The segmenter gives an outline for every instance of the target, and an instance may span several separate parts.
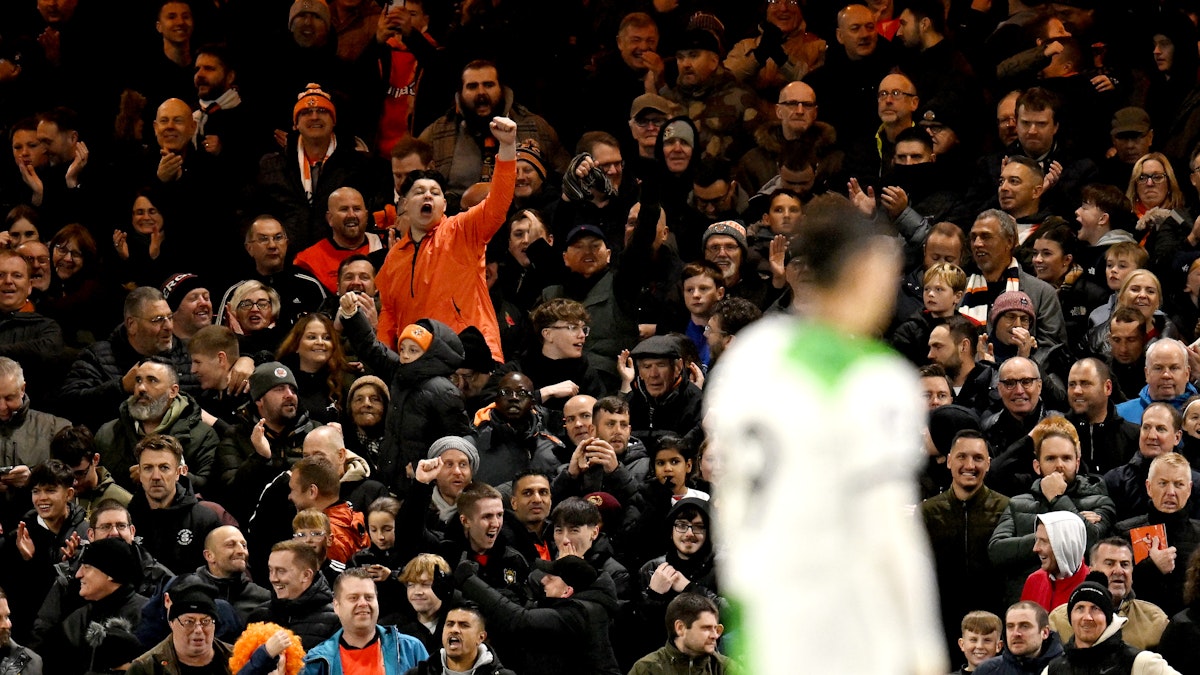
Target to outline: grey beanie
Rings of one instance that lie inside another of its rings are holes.
[[[427,458],[432,459],[440,456],[449,450],[459,450],[467,456],[473,475],[478,472],[480,460],[478,450],[472,441],[464,437],[451,435],[442,437],[435,441],[430,447]]]

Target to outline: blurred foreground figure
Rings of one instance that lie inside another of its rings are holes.
[[[806,317],[766,319],[744,330],[714,370],[708,402],[713,443],[725,457],[736,457],[713,490],[719,507],[715,525],[728,543],[720,587],[735,609],[730,634],[736,659],[755,675],[794,673],[799,662],[807,672],[859,674],[945,674],[948,668],[936,611],[936,595],[925,537],[910,509],[917,501],[915,474],[923,459],[918,440],[924,418],[915,372],[902,359],[874,339],[890,317],[902,264],[896,243],[842,203],[828,202],[811,207],[804,230],[790,244],[789,274],[800,274]],[[863,634],[883,642],[862,649]]]

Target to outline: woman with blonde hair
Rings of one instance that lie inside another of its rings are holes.
[[[274,623],[266,622],[256,622],[248,625],[233,647],[233,654],[230,659],[229,670],[238,675],[297,675],[303,666],[305,652],[298,637],[293,632]]]

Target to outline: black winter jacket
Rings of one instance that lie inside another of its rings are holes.
[[[562,442],[547,431],[542,415],[538,410],[531,408],[527,423],[521,428],[501,418],[493,408],[490,418],[480,423],[475,443],[480,456],[479,469],[474,476],[475,480],[498,486],[510,483],[518,473],[534,470],[553,477],[569,459],[570,453]]]
[[[301,640],[303,648],[307,651],[329,638],[341,628],[340,620],[333,610],[332,605],[333,594],[329,584],[321,574],[317,573],[311,585],[297,598],[289,600],[281,600],[273,596],[269,603],[252,612],[248,622],[269,621],[292,630]]]
[[[1028,657],[1022,657],[1016,656],[1006,647],[1000,655],[984,662],[975,671],[976,675],[1039,675],[1050,662],[1064,653],[1062,643],[1057,633],[1051,631],[1050,635],[1043,642],[1041,651],[1036,655]]]
[[[1128,537],[1130,530],[1148,525],[1163,524],[1166,534],[1166,545],[1177,548],[1177,560],[1174,570],[1168,574],[1163,574],[1148,556],[1134,567],[1138,599],[1155,604],[1171,617],[1186,607],[1183,598],[1184,586],[1187,575],[1187,566],[1178,561],[1189,561],[1200,544],[1200,521],[1193,518],[1185,511],[1168,514],[1159,511],[1151,505],[1148,514],[1118,522],[1115,529],[1117,533]]]
[[[188,470],[188,476],[194,490],[199,493],[204,489],[213,473],[219,439],[214,429],[201,420],[201,406],[190,396],[180,391],[179,399],[183,408],[167,427],[150,432],[169,435],[177,439],[182,447]],[[118,484],[131,492],[138,488],[129,477],[129,467],[139,462],[134,449],[143,436],[136,428],[134,419],[129,414],[129,403],[128,399],[119,406],[117,417],[105,423],[95,434],[96,446],[101,455],[102,464],[108,469]]]

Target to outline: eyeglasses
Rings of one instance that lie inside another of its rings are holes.
[[[198,625],[204,629],[208,629],[214,626],[215,620],[211,618],[207,617],[202,619],[184,618],[177,618],[176,620],[179,625],[188,631],[193,631]]]
[[[707,528],[704,524],[692,523],[687,521],[679,520],[674,522],[673,529],[677,534],[684,534],[690,530],[697,535],[702,535],[706,534]]]
[[[125,532],[129,530],[131,526],[129,523],[112,523],[100,525],[95,528],[97,532],[106,534],[113,531],[121,532]]]
[[[1007,126],[1015,125],[1018,119],[1014,116],[1008,116],[1006,117],[997,117],[997,124]]]
[[[878,100],[884,100],[888,98],[897,99],[904,97],[915,97],[918,95],[897,89],[891,90],[880,90],[878,93]]]
[[[607,173],[611,173],[624,168],[625,163],[622,159],[617,161],[594,164],[596,167]]]
[[[666,118],[651,117],[639,120],[635,119],[634,124],[641,129],[646,129],[652,127],[660,128],[666,121]]]
[[[784,100],[786,101],[781,101],[776,105],[778,105],[791,110],[803,107],[806,110],[811,110],[817,108],[817,103],[813,101]]]
[[[301,531],[293,534],[293,539],[314,539],[323,538],[327,535],[324,531]]]
[[[699,196],[693,193],[693,196],[696,206],[702,208],[708,206],[715,207],[719,207],[721,202],[729,197],[731,190],[727,188],[724,194],[709,198]]]
[[[252,242],[257,244],[264,245],[272,242],[278,244],[282,243],[288,239],[285,233],[280,233],[272,236],[268,236],[264,235],[253,238]]]
[[[499,396],[503,398],[531,399],[534,395],[530,391],[523,389],[501,388],[498,392]]]
[[[158,315],[150,317],[139,317],[139,319],[159,327],[168,322],[173,322],[173,315],[166,314],[164,315]]]
[[[1040,378],[1030,377],[1028,378],[1021,378],[1005,379],[999,380],[999,385],[1004,388],[1010,390],[1019,386],[1023,389],[1029,389],[1036,383],[1040,382]]]
[[[236,308],[240,310],[248,310],[252,308],[256,308],[262,311],[266,311],[271,309],[272,305],[271,301],[266,299],[255,301],[246,299],[237,304]]]
[[[552,325],[547,327],[547,329],[554,330],[566,330],[571,333],[582,332],[585,337],[590,334],[590,326],[583,324],[572,323],[564,325]]]
[[[91,471],[93,464],[89,459],[83,469],[72,469],[72,474],[76,480],[80,480],[87,476],[87,474]]]
[[[44,265],[50,262],[50,256],[21,256],[25,261],[31,264],[35,263]]]
[[[785,4],[792,7],[799,7],[800,3],[799,0],[767,0],[767,5],[776,5]]]
[[[65,257],[70,257],[74,259],[82,259],[83,253],[79,250],[70,248],[64,244],[58,244],[54,246],[54,250],[61,255]]]
[[[705,325],[703,331],[704,335],[716,334],[717,335],[728,335],[728,333],[724,331],[714,329],[709,325]]]
[[[1165,181],[1167,177],[1165,173],[1161,173],[1147,174],[1143,173],[1136,177],[1136,182],[1139,184],[1160,184]]]

